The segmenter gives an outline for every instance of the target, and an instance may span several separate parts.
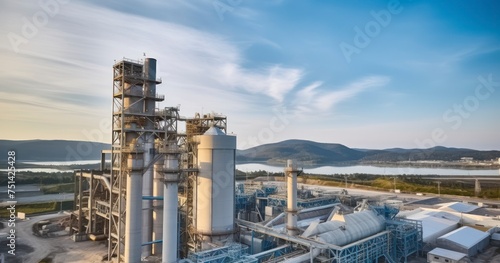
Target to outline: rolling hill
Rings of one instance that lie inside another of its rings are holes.
[[[348,162],[358,160],[364,157],[365,153],[357,150],[351,149],[341,144],[329,143],[320,143],[302,140],[288,140],[282,142],[262,145],[244,150],[239,150],[237,154],[237,161],[244,162],[259,162],[280,163],[287,159],[294,159],[302,161],[300,162],[319,163],[325,163],[334,161],[339,162]]]
[[[335,143],[321,143],[304,140],[288,140],[283,142],[262,145],[237,152],[237,162],[255,162],[282,163],[287,159],[295,159],[301,162],[313,164],[340,163],[386,162],[409,161],[437,160],[444,161],[456,161],[463,157],[471,157],[475,160],[492,160],[500,157],[500,151],[479,151],[470,149],[456,148],[450,148],[439,146],[427,149],[407,149],[397,148],[381,150],[361,149],[352,149],[344,145]]]
[[[22,140],[18,141],[12,140],[0,140],[0,150],[5,153],[12,150],[16,151],[16,161],[68,161],[91,160],[99,160],[101,157],[101,150],[110,149],[110,144],[85,141],[50,140]]]
[[[427,149],[408,149],[396,148],[380,150],[366,149],[354,149],[338,143],[322,143],[304,140],[288,140],[280,142],[262,145],[244,150],[237,150],[236,158],[238,162],[284,163],[288,159],[295,159],[305,164],[330,164],[334,163],[343,164],[408,161],[436,160],[447,161],[456,161],[463,157],[471,157],[475,160],[492,160],[500,157],[500,151],[482,151],[459,148],[450,148],[439,146]],[[101,150],[111,149],[109,144],[85,141],[49,140],[26,140],[22,141],[6,140],[0,140],[0,150],[5,153],[15,149],[17,161],[61,161],[94,160],[100,159]],[[7,158],[0,161],[4,162]]]

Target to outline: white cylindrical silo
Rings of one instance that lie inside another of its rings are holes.
[[[162,240],[163,230],[163,200],[153,200],[153,233],[152,240]],[[164,158],[161,158],[154,166],[153,192],[153,196],[159,197],[164,195],[164,179],[163,172]],[[162,244],[156,242],[153,246],[152,253],[155,255],[160,255],[162,252]]]
[[[229,136],[216,127],[212,127],[203,134],[197,137],[198,143],[198,154],[197,163],[199,171],[194,189],[195,193],[194,209],[195,211],[195,224],[196,232],[208,238],[204,240],[217,241],[219,237],[227,240],[234,230],[234,196],[235,186],[234,182],[236,138],[235,136]]]
[[[162,263],[172,263],[177,262],[178,240],[177,238],[178,234],[178,187],[179,173],[178,158],[177,154],[167,154],[165,158],[164,168],[163,172],[164,172],[164,200],[163,207],[164,211],[163,220],[163,232],[162,255]],[[177,149],[175,145],[171,147],[171,152],[175,153]]]
[[[130,263],[141,262],[141,239],[142,218],[141,214],[142,210],[142,173],[143,165],[142,154],[130,154],[127,165],[130,172],[126,180],[127,184],[126,209],[125,240],[125,246],[124,250],[125,254],[125,262]]]
[[[287,165],[285,169],[285,174],[287,178],[287,230],[288,234],[293,235],[298,235],[297,218],[297,177],[298,171],[293,161],[294,160],[287,160]]]

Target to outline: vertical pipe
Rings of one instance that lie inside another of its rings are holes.
[[[80,176],[82,176],[82,171],[80,168],[80,171],[76,173],[75,183],[74,186],[74,195],[73,210],[76,211],[78,203],[77,201],[78,201],[77,197],[79,193],[78,192],[78,183],[77,183],[79,175]],[[40,186],[42,186],[41,184]]]
[[[78,187],[79,199],[79,213],[78,218],[79,216],[78,225],[78,233],[81,234],[82,232],[83,224],[82,226],[83,220],[82,219],[83,215],[82,210],[82,199],[83,201],[82,195],[83,191],[82,187],[83,179],[83,174],[81,171],[80,175]],[[62,202],[61,204],[61,209],[62,207]]]
[[[92,233],[94,232],[93,225],[93,210],[94,204],[93,206],[94,191],[94,187],[93,183],[94,177],[94,171],[92,170],[91,172],[89,184],[90,185],[89,194],[88,205],[89,215],[87,227],[87,233]]]
[[[142,210],[142,185],[143,181],[142,174],[143,162],[139,159],[134,159],[134,155],[131,155],[128,160],[128,167],[131,171],[127,178],[126,187],[127,190],[126,207],[125,242],[125,246],[124,250],[125,254],[125,263],[134,263],[141,262],[141,236],[142,218],[141,214]]]
[[[178,159],[176,154],[167,154],[166,156],[164,168],[164,199],[163,232],[162,255],[162,263],[172,263],[177,261],[178,242],[177,238],[178,212]],[[176,150],[174,145],[173,153]]]
[[[154,128],[154,117],[156,90],[156,59],[152,58],[146,58],[144,62],[143,73],[145,80],[143,86],[144,105],[142,110],[147,116],[147,121],[144,125],[144,129],[146,130],[145,137],[144,167],[149,165],[154,159],[154,134],[151,132]],[[145,200],[142,202],[143,206],[143,220],[142,243],[152,242],[153,226],[153,221],[152,200]],[[150,197],[153,193],[153,169],[149,168],[144,173],[142,194]],[[152,249],[152,245],[143,246],[142,253],[144,257],[151,255]]]
[[[254,242],[254,230],[252,230],[251,237],[251,246],[250,253],[253,254],[254,254],[254,246],[253,248]]]
[[[287,160],[287,168],[286,166],[285,171],[287,178],[287,229],[289,235],[298,235],[297,220],[297,170],[293,161],[294,160]]]
[[[144,109],[144,113],[150,115],[150,123],[145,124],[147,128],[153,127],[153,120],[156,101],[154,99],[156,96],[156,59],[152,58],[146,58],[144,64],[143,73],[146,79],[144,83],[143,89],[144,95],[147,99],[145,100]]]
[[[101,152],[101,159],[100,170],[103,171],[105,170],[105,153],[103,152]]]
[[[153,235],[152,240],[162,240],[163,230],[163,200],[153,200]],[[163,175],[162,170],[164,163],[164,158],[163,158],[155,164],[154,167],[153,194],[153,196],[164,196],[164,190]],[[162,245],[159,243],[154,243],[153,246],[152,253],[155,255],[160,255],[162,252]]]
[[[153,221],[152,200],[142,200],[142,215],[143,219],[142,232],[142,243],[152,242],[153,225]],[[153,168],[148,168],[144,173],[143,178],[142,195],[147,196],[153,196]],[[153,136],[149,135],[146,139],[144,153],[144,166],[149,166],[150,162],[154,160],[154,140],[152,143]],[[152,245],[147,245],[142,247],[142,256],[146,257],[151,255]]]

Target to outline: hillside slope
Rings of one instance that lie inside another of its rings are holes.
[[[288,140],[282,142],[262,145],[245,150],[238,151],[237,156],[237,161],[244,162],[257,162],[280,163],[287,159],[294,159],[299,160],[302,162],[310,163],[349,162],[356,161],[366,156],[363,152],[349,148],[341,144],[331,143],[321,143],[303,140]]]
[[[333,163],[342,164],[411,161],[431,160],[456,161],[463,157],[471,157],[475,160],[492,160],[500,157],[500,151],[482,151],[459,148],[436,147],[427,149],[407,149],[397,148],[381,150],[361,149],[353,149],[339,143],[322,143],[304,140],[289,140],[280,142],[262,145],[244,150],[237,150],[236,158],[238,162],[284,163],[288,159],[295,159],[305,164],[329,164]],[[21,161],[66,161],[89,160],[99,160],[101,151],[111,149],[109,144],[84,141],[50,140],[26,140],[22,141],[0,140],[0,151],[4,152],[6,157],[6,151],[16,150],[16,160]],[[0,161],[4,163],[7,157]]]
[[[110,149],[110,144],[84,141],[50,140],[22,140],[18,141],[10,140],[0,140],[0,150],[5,153],[12,150],[16,151],[16,161],[67,161],[90,160],[99,160],[102,152],[100,151]]]
[[[304,140],[289,140],[276,143],[262,145],[237,152],[237,162],[255,162],[282,163],[287,159],[295,159],[301,162],[313,164],[342,163],[393,162],[404,161],[421,161],[425,160],[456,161],[463,157],[471,157],[475,160],[490,160],[500,158],[500,151],[482,151],[459,148],[450,148],[439,146],[427,149],[407,149],[397,148],[382,150],[358,149],[353,149],[341,144],[333,143],[321,143]]]

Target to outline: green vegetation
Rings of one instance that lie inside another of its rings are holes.
[[[74,172],[60,172],[56,173],[38,172],[17,172],[15,180],[17,184],[35,184],[46,185],[53,184],[74,183]],[[6,172],[2,172],[0,178],[0,186],[6,186],[8,179]]]
[[[235,176],[235,180],[240,180],[253,179],[259,177],[266,177],[268,174],[268,172],[263,170],[248,172],[244,172],[236,169]],[[275,173],[269,172],[269,176],[273,177],[274,176],[282,176],[282,173]]]
[[[61,209],[61,202],[57,202],[51,201],[53,202],[40,203],[32,204],[16,205],[16,212],[23,212],[27,214],[27,215],[31,215],[41,213],[46,213],[60,211]],[[62,201],[62,210],[72,210],[74,201]],[[6,209],[0,209],[0,218],[8,218],[10,211]]]
[[[294,159],[303,164],[308,164],[312,165],[319,164],[359,164],[368,163],[374,165],[386,165],[390,164],[405,165],[411,165],[439,167],[453,167],[486,168],[491,169],[499,166],[496,161],[489,166],[469,164],[458,162],[462,157],[471,157],[475,160],[486,161],[497,160],[500,155],[500,151],[480,151],[468,149],[450,148],[439,146],[427,149],[403,149],[399,148],[382,150],[354,149],[341,144],[331,143],[320,143],[312,141],[300,140],[289,140],[281,142],[261,145],[251,148],[238,151],[236,158],[238,162],[254,162],[280,164],[284,164],[287,159]],[[415,163],[424,160],[434,160],[447,161],[442,163]],[[408,164],[410,160],[414,163]]]
[[[340,187],[345,187],[347,182],[348,188],[357,188],[371,190],[391,191],[395,188],[400,190],[403,193],[408,193],[412,194],[419,193],[427,193],[438,194],[438,186],[436,181],[428,179],[424,176],[416,175],[406,175],[390,176],[363,174],[343,174],[327,175],[305,174],[298,177],[298,183],[302,183]],[[475,183],[471,180],[442,180],[440,187],[440,194],[447,195],[470,196],[475,196]],[[492,199],[500,199],[500,186],[498,183],[490,182],[487,184],[483,183],[481,186],[481,191],[477,196],[481,198]],[[275,174],[282,177],[283,175]],[[394,184],[396,182],[396,188]]]

